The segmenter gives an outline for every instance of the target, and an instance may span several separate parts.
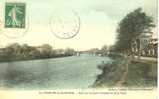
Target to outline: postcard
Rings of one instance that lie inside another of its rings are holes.
[[[1,0],[0,3],[0,99],[20,99],[37,98],[43,99],[64,98],[79,99],[83,98],[90,99],[96,99],[100,98],[103,99],[126,99],[130,98],[143,99],[157,99],[157,90],[158,66],[158,30],[158,23],[157,0],[79,0],[13,0]]]

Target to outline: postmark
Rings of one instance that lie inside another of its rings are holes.
[[[18,2],[6,2],[4,8],[4,18],[2,22],[3,24],[2,32],[6,37],[11,38],[16,38],[23,37],[26,32],[28,31],[29,27],[29,18],[26,12],[26,3]]]
[[[61,39],[68,39],[72,38],[78,34],[80,29],[80,18],[76,12],[71,10],[72,11],[68,10],[70,11],[66,10],[58,10],[58,12],[53,13],[52,18],[51,16],[50,24],[51,32],[57,37]]]

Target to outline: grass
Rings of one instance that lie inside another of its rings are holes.
[[[156,87],[157,85],[157,62],[151,61],[132,61],[132,62],[129,67],[129,71],[127,79],[125,84],[126,86],[139,87]]]
[[[133,60],[129,63],[128,67],[128,71],[126,75],[126,79],[124,79],[124,83],[121,85],[124,87],[156,87],[157,85],[157,63],[156,61],[138,60]],[[115,62],[111,64],[105,64],[104,67],[98,69],[102,69],[102,74],[98,75],[96,80],[93,86],[94,87],[101,87],[99,88],[108,87],[116,87],[117,82],[119,82],[124,75],[123,68],[125,68],[126,62],[127,59],[122,58],[115,60]]]

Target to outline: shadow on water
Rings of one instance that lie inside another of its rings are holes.
[[[4,69],[5,71],[1,74],[4,76],[0,78],[3,79],[3,86],[7,87],[8,88],[14,88],[17,84],[18,86],[22,85],[31,86],[35,85],[40,87],[41,86],[45,86],[45,85],[44,81],[45,82],[49,79],[48,72],[49,74],[48,63],[46,60],[45,64],[43,61],[40,65],[42,66],[36,70],[35,70],[37,66],[36,67],[33,61],[33,63],[31,62],[27,62],[27,64],[24,64],[24,62],[20,62],[18,63],[19,65],[15,62],[6,63],[5,65],[6,65],[5,69]],[[29,67],[31,66],[35,67],[33,68]]]

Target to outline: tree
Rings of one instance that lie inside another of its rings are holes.
[[[97,48],[93,48],[89,50],[89,53],[93,55],[97,55],[99,51],[99,49]]]
[[[102,56],[106,56],[108,52],[108,47],[109,46],[105,45],[101,48]]]
[[[21,46],[21,50],[20,53],[23,57],[27,57],[29,54],[30,51],[31,53],[32,48],[26,44],[25,44]]]
[[[6,54],[8,54],[10,56],[15,56],[19,55],[19,53],[21,50],[21,46],[17,43],[12,43],[14,44],[10,44],[10,45],[6,47],[6,52],[5,50]]]
[[[41,53],[43,57],[47,58],[51,57],[52,51],[52,47],[48,44],[44,44],[40,47],[42,48],[42,53]]]
[[[65,55],[67,56],[71,56],[75,54],[75,53],[74,49],[68,48],[66,48],[65,51]]]
[[[152,17],[148,16],[147,16],[145,12],[143,12],[141,8],[139,8],[137,9],[132,12],[131,12],[124,17],[120,22],[117,29],[118,37],[117,35],[116,49],[121,52],[124,52],[129,53],[131,48],[131,44],[134,40],[139,39],[139,37],[142,33],[146,33],[151,31],[152,27],[154,27],[153,22],[153,21]]]

